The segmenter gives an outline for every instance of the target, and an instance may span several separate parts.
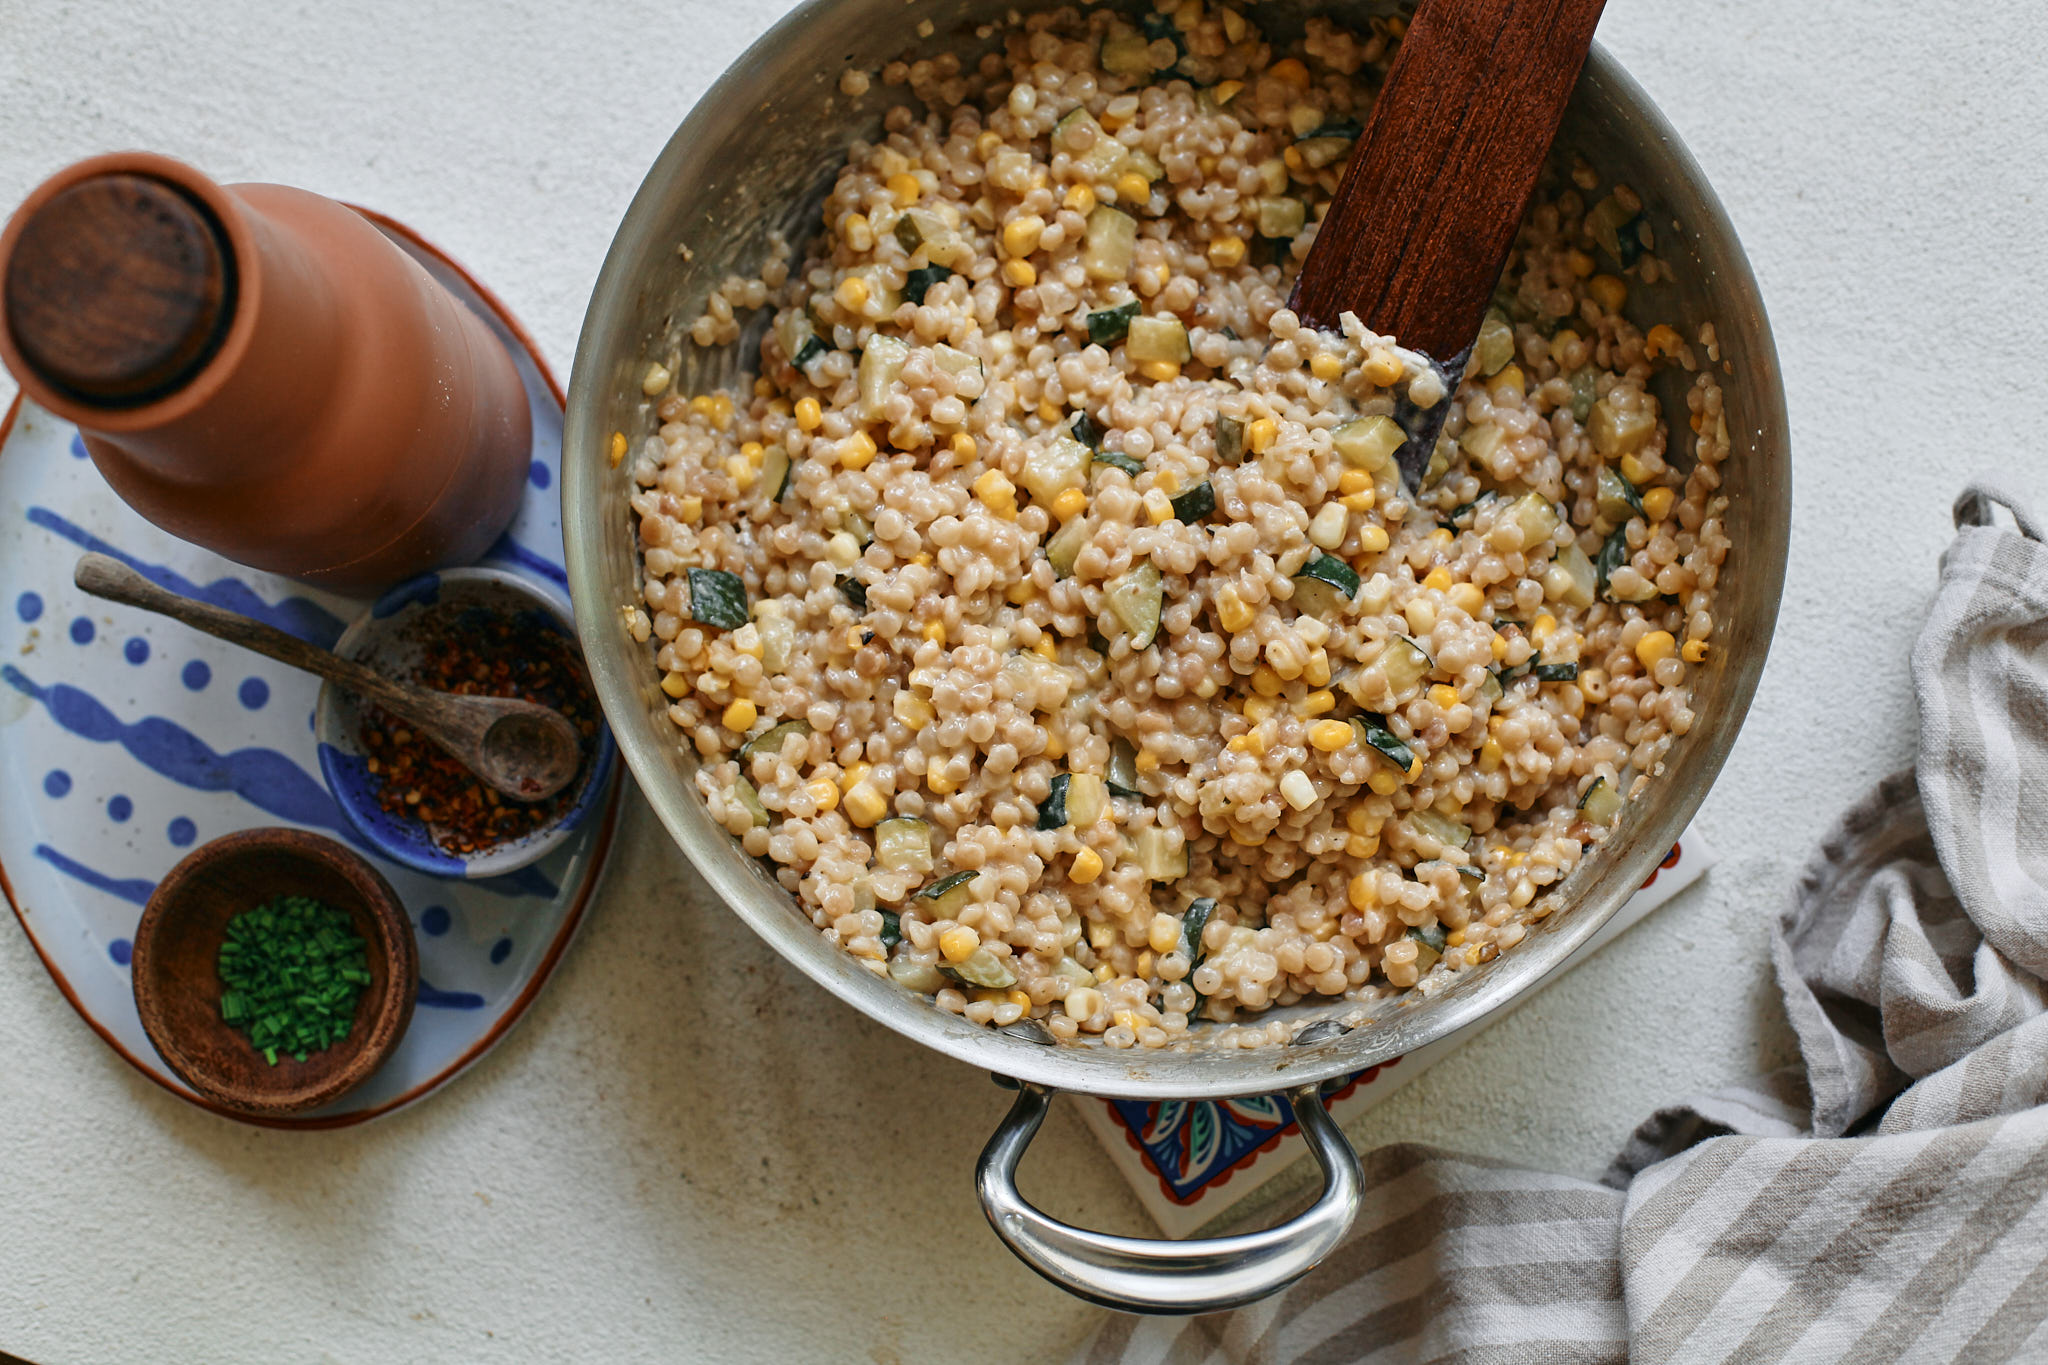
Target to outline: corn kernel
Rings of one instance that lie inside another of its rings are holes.
[[[1063,523],[1071,520],[1086,510],[1087,500],[1085,492],[1079,488],[1069,488],[1064,490],[1054,498],[1051,509],[1055,517]]]
[[[1530,627],[1530,638],[1539,645],[1547,642],[1556,632],[1558,624],[1555,618],[1546,612],[1539,615]]]
[[[1081,986],[1070,989],[1063,1000],[1063,1010],[1068,1017],[1078,1022],[1089,1020],[1103,1008],[1104,998],[1100,992],[1091,987]]]
[[[1479,753],[1479,766],[1482,772],[1490,773],[1498,770],[1504,761],[1504,748],[1497,739],[1489,737],[1482,743]]]
[[[837,808],[840,798],[840,793],[836,784],[828,779],[820,778],[805,784],[804,790],[812,799],[820,814],[828,813]]]
[[[1043,755],[1050,760],[1057,760],[1066,754],[1066,746],[1064,740],[1058,731],[1053,729],[1047,729]]]
[[[958,432],[951,438],[950,445],[953,454],[961,460],[972,460],[976,455],[979,448],[974,437],[964,432]]]
[[[1254,690],[1263,697],[1277,697],[1283,689],[1284,685],[1278,673],[1272,667],[1262,664],[1256,668],[1251,678]]]
[[[1226,742],[1226,748],[1232,752],[1246,752],[1248,747],[1247,742],[1248,736],[1240,735],[1232,738]]]
[[[933,621],[924,628],[922,634],[924,639],[929,642],[944,642],[946,638],[946,628],[943,622]]]
[[[1207,256],[1212,265],[1226,269],[1234,268],[1242,264],[1247,254],[1247,245],[1243,238],[1234,234],[1230,234],[1210,240],[1207,249]]]
[[[1473,583],[1462,582],[1453,585],[1448,594],[1450,601],[1468,616],[1477,619],[1485,606],[1485,593]]]
[[[1302,88],[1308,87],[1310,80],[1309,74],[1302,62],[1297,58],[1289,57],[1273,64],[1268,70],[1268,74],[1286,83]]]
[[[1219,622],[1225,630],[1234,633],[1241,631],[1252,622],[1255,614],[1250,606],[1245,604],[1234,586],[1226,585],[1215,594],[1215,603]]]
[[[972,486],[977,498],[986,506],[1000,515],[1015,516],[1015,486],[1000,470],[987,470],[976,479]]]
[[[906,172],[889,177],[885,183],[898,207],[906,207],[916,202],[922,193],[922,189],[916,177]]]
[[[1319,647],[1312,651],[1301,675],[1303,681],[1315,689],[1324,687],[1329,683],[1331,674],[1328,654],[1323,648]]]
[[[1002,997],[1005,1001],[1014,1005],[1028,1014],[1033,1007],[1029,994],[1021,988],[1012,988]]]
[[[1333,381],[1339,378],[1342,372],[1342,363],[1336,355],[1323,351],[1312,358],[1310,364],[1311,373],[1318,379],[1325,381]]]
[[[1566,252],[1565,260],[1568,268],[1574,277],[1585,280],[1594,273],[1596,266],[1593,256],[1583,251],[1575,249]]]
[[[1611,314],[1619,312],[1625,305],[1628,292],[1625,282],[1615,275],[1604,274],[1593,277],[1588,284],[1588,290],[1602,309]]]
[[[741,734],[749,729],[758,719],[758,709],[754,702],[742,698],[731,703],[725,710],[722,716],[722,724],[728,729]]]
[[[621,462],[629,447],[623,432],[615,431],[612,435],[609,447],[609,465],[615,469]]]
[[[1508,649],[1508,643],[1504,637],[1496,634],[1490,642],[1491,652],[1494,660],[1498,662],[1504,659]]]
[[[841,217],[838,227],[839,235],[849,248],[858,253],[863,253],[872,249],[874,240],[871,223],[865,215],[858,212],[849,212]]]
[[[1346,826],[1352,833],[1372,835],[1377,834],[1382,826],[1380,820],[1368,809],[1363,805],[1355,805],[1348,810],[1345,818]]]
[[[1447,710],[1460,702],[1460,695],[1457,688],[1447,684],[1434,684],[1428,690],[1428,698],[1440,709]]]
[[[1596,704],[1606,700],[1608,696],[1606,671],[1597,668],[1581,669],[1576,681],[1579,690],[1587,701]]]
[[[1030,288],[1035,285],[1037,277],[1036,269],[1026,260],[1012,259],[1004,262],[1001,272],[1004,282],[1014,289]]]
[[[956,924],[943,932],[939,940],[940,951],[947,961],[954,963],[963,962],[981,946],[978,932],[970,926]]]
[[[1140,749],[1134,757],[1134,769],[1140,773],[1148,773],[1156,771],[1162,762],[1157,753],[1149,749]]]
[[[1447,591],[1452,585],[1454,580],[1450,572],[1446,567],[1439,566],[1428,573],[1421,582],[1423,587],[1439,591]]]
[[[1251,724],[1257,726],[1275,714],[1278,705],[1272,697],[1264,696],[1254,696],[1246,699],[1243,709],[1244,718]]]
[[[1356,738],[1356,730],[1346,722],[1332,720],[1316,722],[1309,730],[1309,740],[1313,747],[1324,752],[1335,752],[1350,746]]]
[[[1013,605],[1022,606],[1031,602],[1037,595],[1037,587],[1030,578],[1019,578],[1004,590],[1005,600]]]
[[[794,413],[797,424],[804,431],[814,431],[821,425],[822,419],[821,407],[817,399],[810,397],[805,397],[796,402]]]
[[[683,497],[681,507],[682,519],[687,523],[695,523],[702,519],[702,497],[694,495]]]
[[[1683,347],[1682,339],[1675,329],[1666,324],[1656,324],[1646,336],[1645,358],[1654,359],[1661,355],[1676,358]]]
[[[1143,176],[1134,171],[1126,171],[1118,176],[1114,182],[1114,188],[1120,201],[1141,204],[1149,200],[1151,192],[1150,182]]]
[[[1283,799],[1297,811],[1304,811],[1315,805],[1318,798],[1311,780],[1301,770],[1292,770],[1283,775],[1278,785]]]
[[[1096,196],[1092,188],[1085,184],[1075,184],[1069,188],[1064,198],[1065,207],[1085,217],[1096,207]]]
[[[1706,660],[1709,650],[1708,642],[1704,640],[1689,640],[1681,647],[1680,656],[1688,664],[1699,664]]]
[[[1003,140],[1001,135],[992,130],[986,130],[977,137],[975,144],[977,154],[985,160],[991,156],[1002,144]]]
[[[1646,670],[1652,668],[1658,663],[1671,656],[1676,651],[1676,642],[1671,632],[1658,630],[1646,633],[1637,642],[1635,648],[1636,656]]]
[[[1402,784],[1402,774],[1389,766],[1376,766],[1368,775],[1367,784],[1374,793],[1382,796],[1391,795],[1399,789]]]
[[[842,466],[850,470],[860,470],[866,468],[878,454],[876,443],[868,433],[863,431],[856,433],[840,446],[839,459]]]
[[[1236,80],[1228,80],[1218,84],[1211,92],[1218,107],[1226,105],[1244,89],[1244,82]],[[1232,43],[1239,41],[1243,35],[1244,23],[1242,16],[1233,10],[1224,9],[1224,26],[1227,40]],[[1234,27],[1237,31],[1232,33]]]
[[[1350,881],[1347,888],[1347,899],[1353,908],[1361,911],[1371,908],[1377,901],[1376,881],[1363,873],[1358,873]]]
[[[1058,658],[1057,645],[1052,635],[1048,633],[1041,633],[1037,641],[1032,647],[1034,653],[1048,661],[1057,662]]]
[[[1064,417],[1059,408],[1049,402],[1042,402],[1037,410],[1037,415],[1047,424],[1056,426],[1063,423]]]
[[[1163,360],[1153,360],[1140,363],[1137,368],[1142,376],[1155,383],[1169,382],[1180,377],[1181,367],[1178,362]]]
[[[663,678],[661,684],[662,691],[672,698],[680,699],[690,691],[690,683],[687,675],[681,672],[669,672]]]
[[[651,397],[658,395],[668,388],[672,380],[672,374],[668,367],[659,363],[651,363],[644,373],[641,387],[644,395]]]
[[[911,563],[921,567],[930,567],[932,563],[932,556],[927,552],[922,551],[912,556]]]
[[[1651,482],[1652,474],[1633,452],[1622,456],[1618,463],[1619,470],[1631,483],[1640,486]]]
[[[693,415],[709,419],[715,411],[715,405],[711,396],[707,394],[700,394],[690,399],[688,405],[689,410]]]
[[[1347,495],[1359,493],[1372,487],[1370,476],[1363,470],[1347,469],[1340,476],[1338,487],[1340,493]]]
[[[1246,445],[1254,455],[1261,455],[1272,446],[1278,435],[1278,424],[1271,418],[1258,418],[1250,424],[1246,432]]]
[[[765,448],[758,442],[750,441],[742,444],[740,452],[750,464],[758,468],[763,465],[765,458]]]
[[[1357,534],[1361,549],[1369,553],[1377,553],[1385,551],[1390,543],[1388,534],[1384,528],[1374,525],[1368,525],[1360,528]]]
[[[834,296],[839,306],[849,312],[858,313],[863,309],[868,301],[870,293],[867,282],[859,276],[849,275],[841,280],[835,290]]]
[[[845,793],[844,805],[848,818],[857,826],[865,828],[873,826],[886,816],[888,809],[888,802],[870,783],[861,782]]]
[[[1309,693],[1303,700],[1300,706],[1300,714],[1305,717],[1325,714],[1335,708],[1335,697],[1328,689],[1319,689]]]
[[[935,716],[934,708],[926,699],[906,689],[896,692],[892,707],[895,717],[914,732],[923,729]]]
[[[1642,494],[1642,501],[1646,520],[1653,524],[1662,521],[1669,516],[1675,497],[1674,489],[1660,486],[1647,489]]]
[[[942,766],[933,766],[926,769],[925,784],[929,791],[937,796],[946,796],[956,790],[956,786]]]
[[[1163,954],[1173,951],[1180,943],[1182,928],[1180,918],[1161,912],[1155,914],[1148,925],[1147,942],[1155,953]]]
[[[1143,497],[1143,505],[1149,521],[1154,525],[1160,525],[1171,519],[1174,515],[1170,498],[1160,489],[1156,487],[1147,490]]]
[[[1099,877],[1104,870],[1104,863],[1100,854],[1092,848],[1083,848],[1074,856],[1069,873],[1070,880],[1081,884],[1091,883]]]
[[[1405,367],[1399,358],[1391,349],[1382,347],[1371,350],[1363,367],[1364,375],[1372,385],[1384,388],[1397,383],[1405,373]]]
[[[1045,227],[1044,219],[1035,214],[1026,214],[1012,219],[1005,225],[1002,238],[1005,251],[1011,256],[1020,258],[1030,255],[1037,247]]]

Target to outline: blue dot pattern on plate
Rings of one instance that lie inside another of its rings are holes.
[[[81,435],[74,433],[70,445],[70,452],[73,458],[83,460],[89,457],[88,452]]]
[[[115,938],[108,945],[109,956],[115,964],[126,967],[132,963],[132,942],[124,938]]]
[[[513,946],[512,940],[508,937],[501,937],[493,943],[489,953],[489,960],[494,965],[502,964],[510,954]]]
[[[250,676],[241,683],[238,692],[239,700],[244,707],[250,710],[259,710],[268,703],[270,691],[268,683],[260,677]]]
[[[95,628],[93,622],[87,617],[81,616],[73,619],[69,628],[70,637],[75,644],[83,645],[91,643],[95,636]]]
[[[211,682],[211,668],[202,660],[192,660],[185,665],[181,674],[182,683],[190,690],[195,691],[203,690]]]
[[[451,912],[444,906],[432,905],[425,908],[420,915],[419,928],[425,934],[437,937],[446,933],[451,925]]]
[[[133,812],[133,802],[128,796],[117,794],[108,800],[106,808],[108,817],[115,822],[124,822],[130,818]]]
[[[186,817],[181,816],[173,819],[169,824],[167,830],[167,837],[173,845],[183,847],[191,845],[196,839],[196,827],[193,821]]]
[[[552,479],[552,472],[544,461],[537,459],[532,461],[529,470],[529,480],[535,488],[545,490],[550,486]]]
[[[139,666],[147,662],[150,656],[150,647],[147,641],[141,637],[131,637],[125,643],[123,649],[124,656],[130,664]]]
[[[44,778],[43,787],[46,794],[52,798],[62,798],[71,791],[73,783],[71,776],[64,769],[52,769]]]
[[[25,591],[18,596],[16,602],[16,611],[20,620],[26,623],[31,623],[39,619],[43,613],[44,603],[40,595],[32,591]]]

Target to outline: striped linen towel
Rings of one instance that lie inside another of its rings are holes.
[[[1980,481],[1961,496],[1932,611],[1911,658],[1921,723],[1917,769],[1887,778],[1842,819],[1811,859],[1773,930],[1773,957],[1803,1065],[1653,1115],[1597,1184],[1409,1144],[1368,1154],[1364,1211],[1351,1238],[1294,1288],[1242,1311],[1190,1319],[1113,1317],[1079,1350],[1074,1365],[1353,1365],[1358,1362],[2048,1361],[2048,866],[2048,551],[2040,524],[2004,491]],[[1994,503],[2013,510],[2017,533],[1990,524]]]

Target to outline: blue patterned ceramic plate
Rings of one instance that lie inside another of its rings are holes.
[[[212,1109],[167,1069],[146,1040],[135,1010],[129,968],[130,936],[156,880],[197,843],[242,828],[285,824],[317,829],[370,855],[411,911],[421,954],[421,994],[411,1027],[393,1059],[370,1081],[323,1109],[263,1124],[322,1128],[362,1121],[426,1095],[484,1053],[524,1013],[573,937],[607,855],[619,799],[615,774],[597,811],[546,859],[502,877],[463,881],[430,877],[379,857],[341,815],[320,777],[312,722],[319,681],[164,619],[87,597],[70,582],[76,556],[87,549],[111,554],[172,591],[205,599],[330,647],[365,604],[241,567],[169,536],[132,513],[105,485],[70,426],[20,400],[0,428],[0,777],[0,886],[55,982],[90,1025],[129,1062],[174,1093]],[[532,405],[534,448],[525,504],[484,563],[532,578],[554,594],[565,589],[557,492],[563,399],[536,352],[505,308],[451,262],[401,226],[366,215],[493,325],[512,352]]]

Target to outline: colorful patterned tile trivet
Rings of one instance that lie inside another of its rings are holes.
[[[1169,1101],[1081,1100],[1081,1113],[1164,1233],[1175,1238],[1190,1236],[1235,1207],[1306,1154],[1286,1099],[1278,1094],[1213,1101]],[[1696,830],[1689,830],[1633,898],[1581,949],[1537,983],[1523,999],[1556,980],[1702,875],[1719,857]],[[1329,1103],[1339,1123],[1348,1123],[1502,1016],[1496,1015],[1473,1027],[1351,1077]]]

